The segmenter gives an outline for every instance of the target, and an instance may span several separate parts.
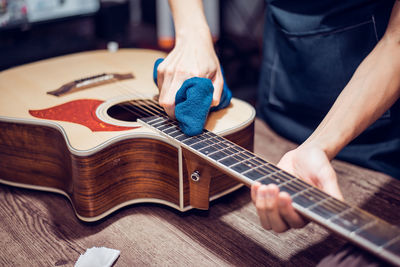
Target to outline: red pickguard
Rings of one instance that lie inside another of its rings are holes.
[[[45,109],[39,110],[29,110],[29,113],[33,116],[38,118],[54,120],[71,122],[80,124],[85,126],[89,128],[92,132],[101,131],[123,131],[138,128],[140,127],[127,127],[114,125],[106,123],[100,120],[96,115],[96,110],[98,106],[104,102],[104,101],[92,99],[81,99],[72,101],[56,106]]]

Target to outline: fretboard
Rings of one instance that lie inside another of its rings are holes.
[[[226,172],[236,179],[248,186],[257,181],[263,184],[276,184],[280,190],[288,193],[291,197],[294,208],[302,215],[339,234],[347,239],[395,265],[400,266],[400,229],[356,207],[351,206],[330,196],[317,188],[299,179],[241,147],[226,139],[206,130],[202,134],[191,137],[183,133],[176,122],[165,116],[158,115],[140,119],[145,124],[192,152],[205,159],[211,164]]]

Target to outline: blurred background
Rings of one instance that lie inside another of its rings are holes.
[[[172,19],[167,0],[14,0],[0,0],[0,71],[23,64],[52,57],[90,50],[113,48],[118,44],[118,48],[145,48],[162,50],[168,52],[174,47],[174,32]],[[244,1],[240,0],[203,0],[206,15],[215,43],[215,47],[225,72],[226,81],[233,92],[234,96],[255,104],[260,62],[261,58],[263,25],[265,4],[263,0]]]

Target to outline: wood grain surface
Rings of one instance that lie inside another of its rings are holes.
[[[255,210],[250,200],[249,189],[244,188],[211,203],[208,211],[194,210],[184,213],[156,204],[138,204],[124,208],[96,223],[83,223],[76,218],[68,200],[64,197],[57,194],[15,188],[0,184],[0,266],[72,266],[82,252],[94,246],[103,246],[120,250],[121,254],[114,266],[280,266],[312,266],[346,242],[313,223],[300,230],[293,230],[283,234],[277,234],[263,230],[259,225]],[[386,175],[335,160],[334,164],[346,201],[362,208],[396,225],[400,225],[400,182],[391,178]],[[296,146],[279,137],[258,119],[255,125],[255,152],[267,160],[276,163],[285,151]]]

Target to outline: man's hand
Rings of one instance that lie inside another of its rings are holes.
[[[208,78],[212,81],[214,88],[212,106],[218,106],[223,87],[223,80],[219,62],[215,53],[211,39],[210,37],[192,36],[187,36],[185,40],[176,44],[175,48],[171,52],[159,66],[157,72],[157,82],[160,92],[159,103],[165,110],[170,117],[174,118],[175,100],[175,95],[185,80],[194,77]]]
[[[303,144],[296,149],[288,152],[282,158],[278,164],[279,167],[288,172],[312,185],[341,200],[343,199],[342,195],[338,186],[337,181],[336,174],[325,152],[317,147],[309,144]],[[262,185],[259,183],[254,183],[251,189],[251,194],[252,200],[256,207],[263,228],[280,233],[292,228],[300,228],[306,225],[307,221],[293,209],[291,198],[287,192],[279,192],[278,186],[272,184],[268,185]]]
[[[159,103],[165,110],[168,115],[173,118],[175,117],[175,95],[185,80],[193,77],[208,78],[212,81],[214,88],[212,106],[218,106],[223,88],[223,79],[219,62],[214,49],[211,34],[205,17],[201,0],[171,0],[169,1],[174,21],[176,37],[176,43],[174,48],[166,58],[159,66],[157,72],[157,82],[160,92]]]

